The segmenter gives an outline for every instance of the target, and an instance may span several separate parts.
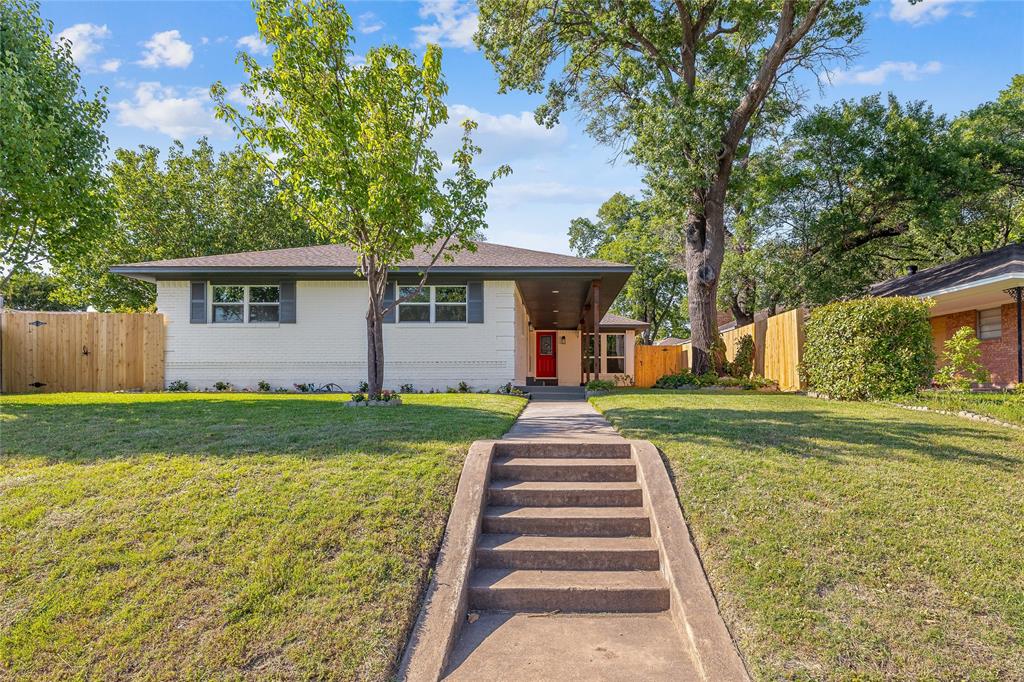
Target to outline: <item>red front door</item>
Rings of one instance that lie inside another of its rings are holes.
[[[556,378],[557,374],[556,369],[555,340],[556,332],[536,332],[537,345],[536,356],[536,378]]]

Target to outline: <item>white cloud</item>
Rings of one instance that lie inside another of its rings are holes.
[[[489,201],[497,208],[508,208],[539,203],[569,205],[584,205],[603,202],[617,190],[589,185],[571,184],[555,181],[512,182],[508,180],[501,180],[488,193]]]
[[[251,54],[258,55],[267,55],[269,52],[269,46],[256,34],[251,34],[239,38],[235,46],[247,49]]]
[[[162,66],[185,68],[193,61],[193,50],[190,44],[181,39],[180,30],[169,30],[156,33],[147,41],[143,45],[146,50],[138,64],[147,68],[157,68]]]
[[[205,89],[199,88],[190,89],[183,97],[175,87],[165,86],[158,82],[142,82],[137,87],[132,101],[124,100],[113,105],[113,109],[117,112],[117,120],[120,125],[140,128],[144,130],[157,131],[175,138],[186,138],[204,135],[227,136],[230,131],[227,125],[215,119],[209,105],[210,101]]]
[[[89,23],[81,23],[70,26],[58,33],[54,38],[54,43],[63,38],[71,43],[71,56],[78,67],[83,70],[92,69],[92,58],[104,50],[103,41],[111,37],[111,32],[106,25],[100,25]]]
[[[955,5],[963,4],[962,0],[924,0],[911,4],[910,0],[891,0],[891,6],[889,12],[890,19],[909,23],[916,26],[940,20],[948,16]],[[973,16],[973,10],[966,9],[961,13],[965,16]]]
[[[372,12],[366,12],[359,15],[357,21],[357,29],[364,34],[372,34],[384,28],[384,23]]]
[[[561,149],[567,137],[566,128],[559,124],[551,129],[537,124],[531,112],[496,114],[483,112],[464,104],[455,104],[448,107],[449,121],[435,132],[434,143],[444,163],[449,162],[452,154],[459,144],[462,133],[461,123],[468,118],[473,120],[479,125],[472,138],[483,150],[482,162],[502,163],[509,160],[547,154]]]
[[[104,61],[101,65],[101,70],[105,72],[112,73],[117,72],[122,64],[122,60],[118,59],[109,59]]]
[[[834,85],[852,84],[873,85],[879,85],[885,82],[891,74],[901,77],[905,81],[918,81],[922,76],[938,74],[942,69],[942,64],[938,61],[930,61],[922,65],[912,62],[904,62],[886,61],[871,70],[860,67],[847,71],[839,70],[827,72],[823,78]]]
[[[478,16],[471,4],[457,0],[422,0],[419,12],[420,17],[431,22],[413,27],[417,45],[421,46],[430,43],[436,43],[444,47],[455,47],[474,50],[473,36],[478,27]]]

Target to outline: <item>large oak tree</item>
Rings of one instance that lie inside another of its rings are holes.
[[[715,302],[726,242],[726,211],[734,164],[747,147],[755,143],[766,121],[774,124],[796,109],[800,94],[793,77],[800,69],[814,69],[851,53],[852,43],[862,31],[861,0],[534,0],[481,0],[478,41],[498,73],[502,90],[517,88],[547,93],[546,102],[535,112],[541,121],[552,124],[570,104],[576,104],[588,119],[588,129],[597,139],[624,147],[633,161],[647,169],[649,184],[667,205],[676,207],[684,232],[694,370],[702,373],[709,365],[709,351],[717,335]]]

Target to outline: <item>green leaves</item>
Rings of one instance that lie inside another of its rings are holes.
[[[6,280],[13,272],[37,269],[45,263],[56,264],[87,251],[93,238],[102,232],[109,220],[102,166],[107,141],[100,129],[107,116],[104,90],[89,98],[79,85],[79,73],[72,60],[68,41],[51,42],[52,25],[39,17],[38,4],[24,0],[6,0],[0,4],[0,184],[0,271]]]

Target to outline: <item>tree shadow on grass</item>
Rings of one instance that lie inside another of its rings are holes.
[[[288,400],[195,398],[166,401],[61,403],[36,404],[13,401],[3,404],[0,425],[0,458],[44,456],[50,460],[86,463],[98,460],[158,454],[232,457],[261,454],[324,458],[357,455],[418,456],[427,448],[438,449],[479,439],[500,437],[511,425],[513,416],[490,409],[455,405],[404,404],[393,408],[347,408],[342,401],[289,396]]]
[[[907,458],[913,454],[938,460],[963,461],[1010,470],[1024,467],[1024,456],[1016,457],[1004,454],[1024,446],[1020,438],[1010,430],[979,427],[969,422],[945,423],[923,419],[914,413],[879,407],[875,414],[862,416],[846,414],[801,403],[798,409],[788,410],[751,402],[751,409],[735,409],[710,405],[690,409],[664,406],[607,408],[604,412],[617,427],[630,430],[632,435],[656,441],[695,445],[723,444],[743,450],[775,448],[791,456],[816,459],[839,465],[861,458]],[[750,396],[753,402],[760,396]]]

